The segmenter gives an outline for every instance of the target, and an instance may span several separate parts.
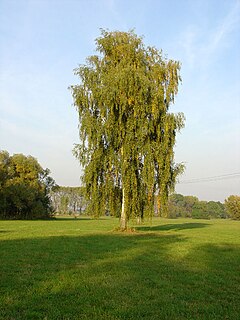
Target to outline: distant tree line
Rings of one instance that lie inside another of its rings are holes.
[[[70,214],[77,215],[81,214],[86,213],[87,203],[85,193],[84,195],[85,189],[82,187],[68,187],[58,186],[51,191],[50,196],[51,201],[53,210],[55,214]]]
[[[169,217],[172,218],[184,217],[209,219],[212,218],[231,218],[236,220],[240,220],[240,196],[236,196],[232,195],[225,200],[224,204],[218,201],[200,201],[197,197],[193,196],[184,196],[180,194],[172,194],[169,198]]]
[[[182,217],[211,219],[212,218],[227,218],[228,216],[227,212],[226,212],[224,204],[220,202],[210,201],[209,202],[205,201],[201,201],[195,196],[184,196],[180,194],[174,194],[169,197],[169,217],[174,218]]]
[[[169,210],[168,218],[177,218],[182,217],[187,218],[202,219],[231,218],[240,220],[240,196],[230,196],[226,199],[224,204],[218,201],[201,201],[195,196],[186,196],[179,194],[172,194],[169,198],[168,204]],[[88,197],[86,195],[86,189],[83,187],[57,187],[52,190],[50,196],[53,210],[57,214],[71,214],[76,216],[82,214],[87,215],[91,215]],[[158,210],[157,202],[157,198],[156,196],[155,205],[155,216],[161,216]],[[120,211],[116,210],[114,216],[120,217]],[[106,207],[105,214],[108,215],[110,214]]]
[[[7,151],[0,151],[0,219],[30,219],[49,218],[52,213],[51,202],[49,196],[49,192],[55,187],[55,181],[49,176],[50,172],[49,169],[43,169],[36,159],[31,156],[26,156],[22,154],[14,154],[11,157]]]

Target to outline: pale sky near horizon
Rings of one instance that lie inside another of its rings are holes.
[[[73,145],[78,142],[78,118],[68,86],[79,82],[72,69],[85,62],[86,57],[95,53],[95,40],[100,34],[100,28],[112,30],[128,31],[133,28],[138,35],[144,36],[144,43],[162,50],[172,59],[179,60],[182,64],[181,75],[183,81],[179,88],[179,93],[175,103],[172,107],[173,112],[184,112],[186,119],[186,126],[178,136],[175,151],[176,162],[185,162],[186,170],[175,190],[185,195],[195,195],[201,200],[209,200],[222,201],[231,194],[240,194],[240,0],[82,0],[0,0],[0,150],[7,150],[10,154],[19,153],[36,157],[42,166],[51,170],[52,176],[59,185],[79,186],[81,170],[78,163],[72,154]],[[195,183],[183,183],[195,179],[201,179],[215,176],[211,181],[192,181]]]

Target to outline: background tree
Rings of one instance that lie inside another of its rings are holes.
[[[207,204],[207,209],[210,217],[213,218],[227,218],[227,215],[225,209],[224,204],[219,201],[215,202],[216,201],[209,201]]]
[[[192,218],[199,219],[210,219],[210,215],[208,210],[207,201],[199,201],[195,203],[192,210]]]
[[[186,215],[186,211],[185,204],[184,196],[180,194],[172,194],[169,198],[169,208],[168,217],[171,218],[183,217]]]
[[[6,200],[5,185],[8,178],[8,169],[10,160],[9,153],[6,151],[0,151],[0,211],[1,215],[5,215],[6,213],[6,204],[7,198]]]
[[[199,202],[198,198],[194,196],[184,196],[180,194],[172,194],[169,198],[169,217],[173,218],[182,217],[192,217],[192,213],[194,205]]]
[[[83,178],[90,201],[90,211],[94,214],[100,215],[108,211],[121,215],[120,226],[124,230],[130,217],[136,217],[141,218],[146,215],[152,215],[154,210],[154,195],[157,194],[158,208],[162,215],[166,215],[169,191],[174,189],[177,176],[183,171],[183,165],[174,163],[174,149],[176,134],[184,125],[184,117],[182,113],[174,114],[168,111],[178,91],[180,63],[176,61],[164,59],[162,52],[152,47],[145,47],[141,38],[133,32],[111,32],[102,30],[102,34],[96,41],[97,50],[101,55],[90,56],[87,60],[87,65],[80,66],[75,72],[81,78],[81,83],[71,87],[75,106],[76,106],[79,114],[80,144],[76,146],[74,151],[84,169],[84,174]]]
[[[187,217],[207,219],[214,218],[227,218],[227,217],[223,203],[219,202],[211,201],[208,202],[204,201],[199,201],[198,197],[192,196],[184,196],[180,194],[172,194],[169,198],[169,213],[168,217],[174,218],[181,217]]]
[[[227,212],[232,219],[240,220],[240,196],[234,195],[230,195],[225,201],[225,205]]]
[[[25,156],[22,154],[16,154],[11,156],[5,151],[0,151],[0,216],[3,218],[26,219],[49,217],[51,213],[50,201],[48,196],[49,192],[55,184],[54,180],[49,175],[49,169],[43,169],[35,158],[31,156]]]
[[[85,194],[85,189],[82,187],[69,187],[57,186],[59,187],[53,189],[51,192],[50,196],[54,212],[56,213],[65,214],[80,214],[83,212],[85,213],[87,205]]]

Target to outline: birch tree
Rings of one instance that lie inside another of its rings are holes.
[[[157,197],[158,209],[161,215],[167,214],[168,193],[174,189],[177,176],[183,171],[183,164],[174,164],[174,149],[176,134],[184,125],[184,115],[180,113],[175,114],[169,111],[170,105],[174,103],[180,80],[180,62],[165,58],[162,51],[152,47],[145,47],[142,38],[137,36],[133,31],[125,32],[101,30],[101,36],[96,39],[96,49],[99,55],[93,55],[87,58],[85,65],[81,65],[74,71],[80,79],[80,84],[71,87],[74,103],[79,115],[79,125],[80,143],[75,146],[74,151],[84,170],[83,179],[90,202],[90,212],[95,215],[101,215],[107,211],[120,217],[120,229],[126,229],[128,220],[134,217],[141,219],[145,216],[152,216],[154,208],[154,198]]]

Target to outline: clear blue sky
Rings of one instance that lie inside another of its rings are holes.
[[[240,1],[234,0],[74,0],[0,0],[0,149],[7,150],[12,154],[17,153],[29,154],[35,156],[43,167],[48,167],[58,184],[73,186],[79,185],[80,167],[72,155],[73,144],[78,142],[78,115],[72,104],[72,98],[67,86],[79,82],[73,73],[73,69],[84,62],[86,57],[95,53],[95,40],[100,34],[99,28],[107,28],[113,30],[127,31],[133,28],[138,35],[143,35],[145,43],[163,50],[171,58],[182,61],[181,73],[183,80],[178,97],[171,111],[184,111],[186,118],[186,127],[178,137],[175,150],[176,162],[186,162],[186,171],[181,180],[185,181],[240,172]],[[236,178],[209,182],[183,183],[177,185],[176,191],[186,195],[196,195],[202,200],[224,200],[229,194],[240,194],[240,178]]]

